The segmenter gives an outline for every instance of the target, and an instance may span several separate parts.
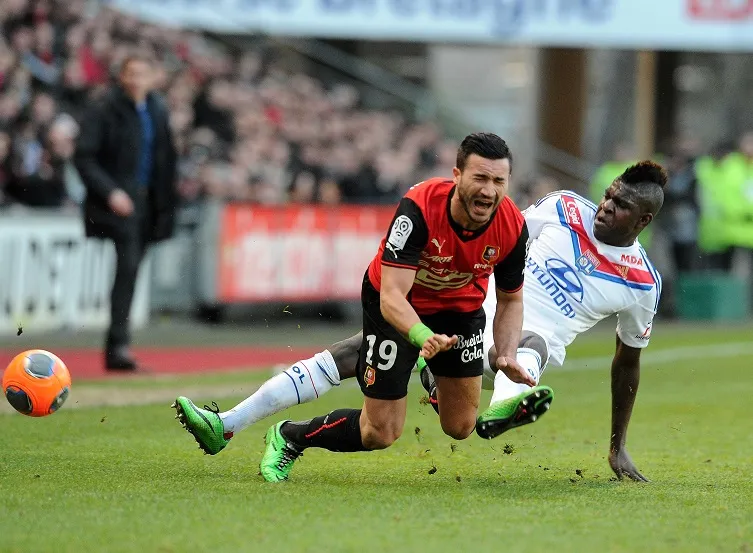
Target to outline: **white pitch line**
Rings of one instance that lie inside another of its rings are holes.
[[[753,342],[732,342],[727,344],[718,344],[712,345],[675,347],[658,350],[653,352],[648,348],[641,356],[641,366],[656,365],[685,360],[732,357],[742,355],[753,355]],[[547,370],[561,370],[574,371],[585,370],[610,369],[613,356],[593,356],[591,357],[578,357],[565,361],[564,367],[552,367]]]

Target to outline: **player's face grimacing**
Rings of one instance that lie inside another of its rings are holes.
[[[621,247],[630,245],[641,231],[652,221],[652,215],[644,210],[639,197],[631,187],[624,184],[616,179],[605,193],[598,207],[593,227],[594,237],[605,244]]]
[[[510,176],[510,163],[508,159],[487,159],[475,154],[470,154],[462,171],[456,167],[453,171],[454,180],[458,197],[462,206],[466,221],[458,221],[463,227],[472,230],[480,227],[487,223],[499,205],[506,195]]]

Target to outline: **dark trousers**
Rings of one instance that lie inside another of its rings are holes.
[[[690,272],[696,269],[698,265],[698,257],[697,248],[695,243],[672,242],[672,254],[676,271],[679,273],[685,273]]]
[[[110,325],[106,342],[106,349],[109,351],[113,349],[130,345],[129,317],[134,294],[139,267],[143,259],[145,251],[145,242],[140,235],[131,239],[120,238],[114,241],[116,253],[116,270],[110,297],[111,314]]]
[[[738,250],[743,251],[745,255],[749,255],[751,258],[751,262],[753,265],[753,249],[738,247],[730,247],[723,251],[708,255],[708,261],[709,269],[718,270],[725,272],[730,272],[733,266],[734,256]]]
[[[726,272],[730,272],[732,268],[734,256],[736,249],[731,247],[721,252],[710,255],[710,264],[712,269],[720,270]]]
[[[110,352],[117,348],[129,346],[131,341],[129,319],[139,268],[143,260],[147,245],[147,206],[146,195],[140,198],[134,198],[135,214],[137,218],[137,224],[129,227],[122,232],[115,233],[112,237],[116,253],[116,264],[115,275],[111,291],[110,305],[111,311],[110,325],[106,340],[106,351]]]

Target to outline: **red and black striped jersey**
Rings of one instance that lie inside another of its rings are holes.
[[[452,180],[433,178],[412,187],[401,200],[388,233],[381,242],[378,252],[368,268],[369,280],[376,290],[380,290],[382,265],[416,269],[415,281],[407,298],[418,314],[423,315],[442,311],[473,312],[481,307],[486,295],[490,275],[494,272],[496,285],[501,290],[511,292],[519,290],[523,285],[528,233],[522,213],[509,198],[505,197],[487,224],[476,231],[465,230],[452,219],[450,212],[450,202],[456,191]]]

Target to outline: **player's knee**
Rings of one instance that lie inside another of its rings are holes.
[[[340,379],[345,379],[355,377],[360,348],[362,340],[362,332],[344,340],[335,343],[328,348],[336,364]]]
[[[546,341],[542,336],[530,331],[524,331],[519,343],[519,347],[528,348],[537,352],[543,361],[548,360],[548,346]]]
[[[496,348],[493,344],[488,352],[487,357],[488,366],[492,372],[496,372],[496,365],[497,353]]]
[[[475,417],[467,417],[463,418],[454,418],[448,421],[441,421],[442,428],[445,434],[456,440],[463,440],[470,436],[474,430],[476,422]]]
[[[402,430],[402,424],[391,421],[386,423],[377,425],[373,424],[367,424],[362,430],[362,442],[365,447],[372,450],[385,449],[391,446],[401,436]]]

